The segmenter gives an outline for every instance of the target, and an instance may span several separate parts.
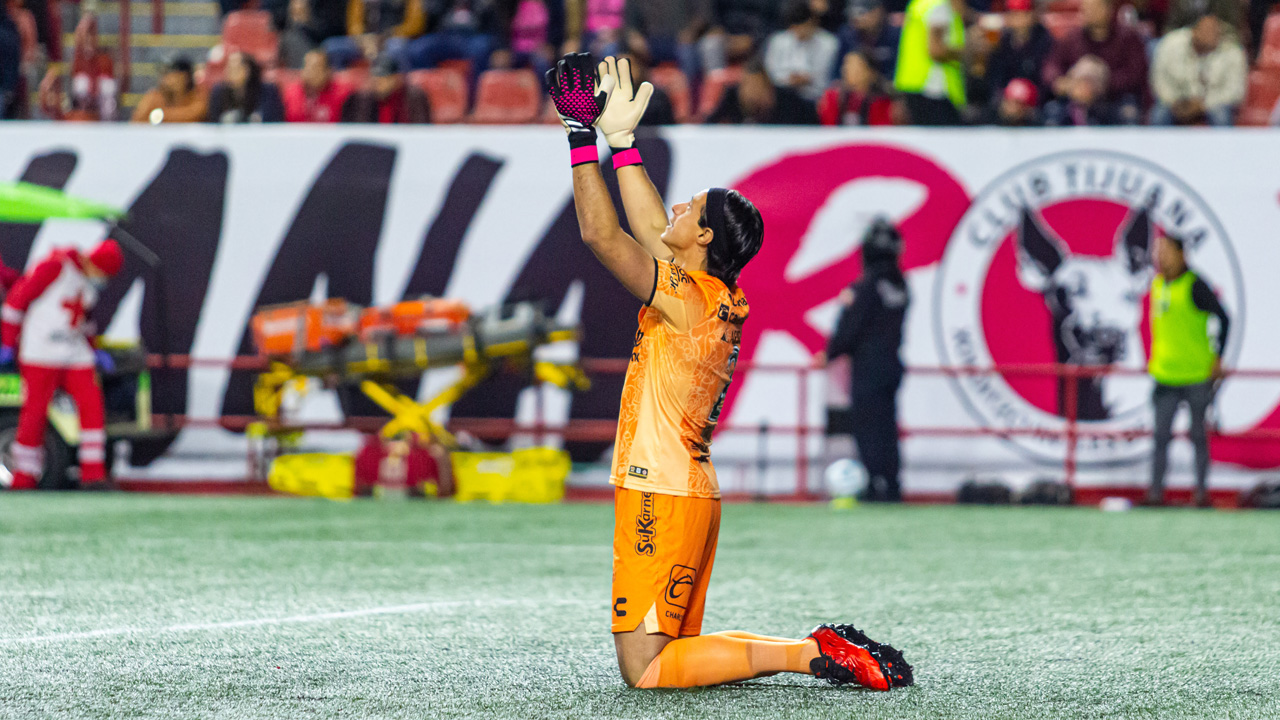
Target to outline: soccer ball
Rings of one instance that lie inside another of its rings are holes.
[[[862,464],[854,460],[846,458],[831,463],[826,469],[824,475],[825,484],[828,495],[833,499],[851,498],[860,490],[866,486],[868,479],[866,471]]]

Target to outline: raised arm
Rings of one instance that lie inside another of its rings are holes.
[[[669,223],[663,199],[644,169],[638,151],[634,146],[634,130],[644,115],[654,87],[646,81],[637,87],[633,80],[629,60],[607,57],[598,65],[600,77],[613,77],[615,87],[597,124],[613,152],[621,195],[628,222],[637,242],[656,258],[671,259],[671,253],[659,239]]]
[[[646,303],[651,300],[655,284],[656,268],[655,256],[649,252],[621,228],[608,191],[597,162],[576,165],[573,170],[573,182],[576,212],[583,240],[601,262],[632,294]]]
[[[599,169],[596,124],[615,86],[615,77],[601,74],[588,52],[565,55],[547,74],[546,79],[552,100],[568,134],[576,212],[583,239],[600,261],[635,296],[647,302],[651,299],[656,276],[656,262],[653,256],[622,230],[612,200]]]

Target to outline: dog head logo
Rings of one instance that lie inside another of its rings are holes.
[[[1029,209],[1023,210],[1016,232],[1017,276],[1024,287],[1043,296],[1052,321],[1051,329],[1056,362],[1076,365],[1105,366],[1131,358],[1142,352],[1138,331],[1143,299],[1151,276],[1149,256],[1154,230],[1148,210],[1140,207],[1130,213],[1116,234],[1112,255],[1101,257],[1075,253]],[[1101,392],[1102,377],[1081,379],[1077,392],[1077,418],[1085,420],[1103,420],[1110,414]],[[1057,413],[1066,417],[1065,393],[1059,393]]]
[[[1175,232],[1187,240],[1189,261],[1218,288],[1229,313],[1236,315],[1244,308],[1241,274],[1228,237],[1210,208],[1178,177],[1141,159],[1110,151],[1072,151],[1033,160],[1006,172],[979,194],[954,230],[935,280],[934,301],[935,340],[942,365],[1010,368],[1005,374],[957,376],[953,383],[966,409],[982,427],[1023,431],[1007,437],[1017,448],[1047,463],[1061,463],[1067,449],[1063,433],[1071,413],[1091,429],[1109,432],[1107,438],[1083,438],[1077,446],[1077,460],[1086,465],[1138,460],[1149,454],[1149,380],[1139,375],[1081,377],[1076,380],[1020,371],[1018,367],[1062,364],[1093,368],[1142,370],[1146,364],[1149,335],[1146,310],[1154,239],[1162,232]],[[1227,362],[1237,353],[1239,333],[1232,333]]]

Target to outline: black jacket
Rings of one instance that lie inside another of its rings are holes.
[[[899,356],[906,313],[911,299],[901,271],[894,265],[868,267],[861,278],[852,286],[854,302],[842,311],[835,330],[828,342],[827,354],[830,359],[846,355],[852,360],[852,391],[854,395],[895,391],[902,379],[903,365]]]
[[[1002,35],[988,62],[987,79],[994,95],[998,98],[1011,80],[1017,78],[1028,79],[1040,89],[1041,98],[1048,97],[1042,84],[1042,69],[1053,46],[1053,38],[1041,23],[1033,26],[1028,41],[1020,47],[1014,46],[1011,32],[1006,30]]]

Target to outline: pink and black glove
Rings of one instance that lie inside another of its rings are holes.
[[[597,133],[594,125],[603,112],[617,80],[610,76],[600,77],[596,63],[590,53],[571,53],[563,57],[546,75],[546,81],[551,99],[568,134],[573,165],[597,161],[596,146]]]

